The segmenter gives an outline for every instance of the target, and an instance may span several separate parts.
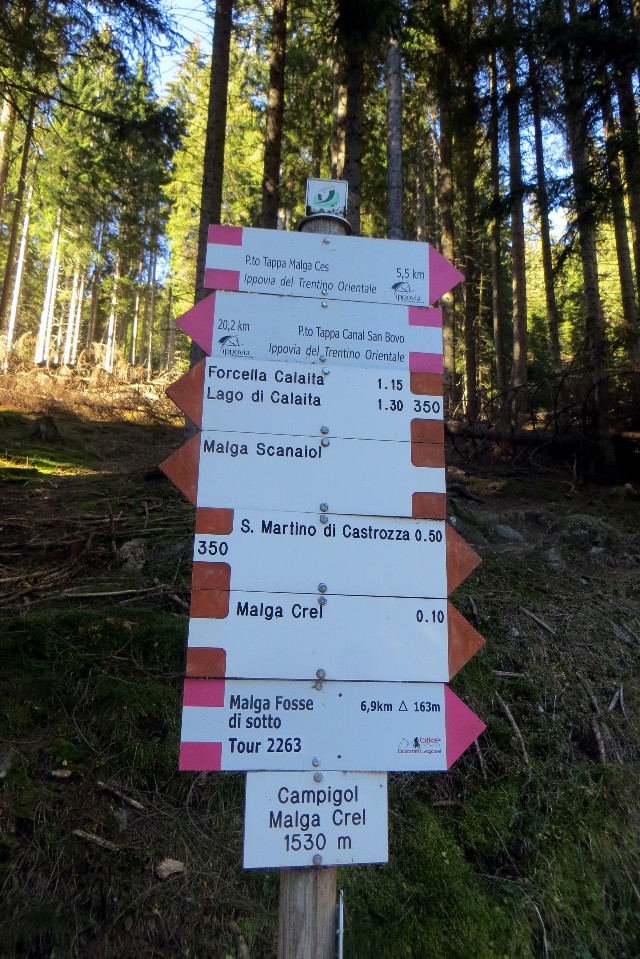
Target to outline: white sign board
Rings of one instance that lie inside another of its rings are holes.
[[[323,502],[331,512],[385,516],[410,516],[412,512],[412,497],[415,492],[445,493],[445,469],[438,467],[416,467],[412,465],[412,442],[390,442],[337,438],[313,438],[261,433],[232,434],[215,431],[205,431],[201,433],[197,498],[197,505],[207,507],[282,509],[298,512],[317,512]]]
[[[317,594],[319,582],[325,583],[327,595],[447,597],[446,544],[446,525],[445,521],[374,516],[294,514],[280,511],[238,510],[234,512],[232,532],[226,535],[195,535],[193,558],[196,562],[228,562],[231,567],[231,590]]]
[[[304,682],[185,679],[180,768],[232,771],[288,770],[399,771],[434,771],[447,769],[485,726],[444,684],[404,683]]]
[[[330,866],[388,862],[387,795],[387,778],[385,774],[331,772],[275,773],[247,773],[246,786],[244,847],[244,869],[302,867],[314,865]]]
[[[316,302],[280,295],[267,295],[257,298],[249,294],[218,291],[180,319],[180,326],[190,335],[196,337],[207,353],[217,357],[266,359],[281,362],[316,363],[373,369],[419,369],[427,365],[429,372],[442,373],[442,310],[414,307],[323,300]]]
[[[293,297],[325,298],[368,302],[429,306],[440,293],[431,298],[430,262],[435,251],[426,243],[256,229],[215,225],[209,228],[205,275],[205,288],[264,293],[285,293]],[[453,276],[449,288],[462,277],[449,266]]]
[[[418,600],[392,597],[332,596],[319,598],[286,593],[230,592],[228,616],[219,619],[192,617],[189,626],[189,648],[213,648],[225,650],[226,678],[302,679],[314,677],[321,668],[329,680],[413,681],[446,682],[450,679],[448,605],[445,599]]]
[[[203,394],[202,429],[237,432],[276,432],[291,435],[326,435],[351,438],[406,441],[410,435],[410,424],[413,419],[443,420],[443,401],[441,396],[414,396],[410,391],[409,375],[340,367],[283,364],[264,361],[210,358],[206,360]]]

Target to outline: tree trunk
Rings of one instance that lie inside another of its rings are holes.
[[[144,266],[144,261],[142,257],[138,268],[136,285],[135,286],[134,305],[132,317],[131,336],[129,351],[129,362],[131,366],[136,366],[138,355],[137,346],[139,323],[140,301],[140,290],[142,281]]]
[[[9,172],[11,153],[16,115],[16,108],[12,101],[5,99],[2,106],[2,110],[0,118],[0,225],[4,222],[3,217],[6,186]]]
[[[387,110],[387,236],[391,239],[403,239],[403,193],[402,170],[402,61],[399,39],[393,35],[388,39],[386,64]]]
[[[91,283],[91,305],[85,343],[85,347],[89,349],[95,339],[99,305],[101,254],[103,235],[103,224],[101,220],[95,227],[95,232],[96,236],[94,245],[93,266],[94,270]]]
[[[347,99],[346,58],[342,44],[338,39],[334,46],[332,102],[331,168],[331,179],[340,179],[344,177]]]
[[[13,208],[12,217],[12,223],[7,250],[3,287],[0,296],[0,329],[3,328],[14,280],[14,275],[16,248],[22,217],[22,208],[26,183],[27,170],[33,133],[36,104],[33,99],[30,103],[25,133],[16,197]]]
[[[426,242],[427,236],[426,189],[425,166],[425,153],[424,130],[421,122],[418,129],[417,150],[416,177],[416,240],[422,242]]]
[[[82,321],[83,308],[86,279],[84,272],[81,277],[76,312],[74,335],[72,346],[71,359],[71,365],[75,365],[77,361],[77,357],[78,345]]]
[[[465,209],[465,297],[464,340],[466,411],[468,419],[473,421],[477,418],[479,406],[478,385],[478,339],[477,334],[480,297],[476,245],[476,185],[477,163],[476,156],[478,113],[476,83],[473,61],[469,58],[463,71],[462,79],[463,87],[465,128],[463,136]],[[470,47],[474,13],[471,0],[467,0],[464,44]]]
[[[70,362],[72,347],[75,336],[75,328],[77,309],[77,303],[80,281],[80,271],[79,262],[76,260],[72,283],[72,290],[69,304],[67,326],[64,351],[63,356],[63,365],[68,366]]]
[[[464,336],[466,414],[472,423],[478,415],[476,322],[479,301],[476,262],[476,223],[475,158],[475,131],[472,124],[466,133],[465,194],[466,217],[465,234],[465,303]]]
[[[633,83],[633,67],[627,56],[621,56],[614,62],[614,80],[618,101],[621,132],[621,145],[626,175],[629,210],[631,224],[633,255],[637,286],[640,287],[640,145],[638,137],[638,118]],[[626,18],[620,0],[606,0],[612,25],[620,27],[625,25]]]
[[[172,371],[175,359],[175,324],[172,313],[172,299],[173,293],[172,286],[169,284],[168,292],[167,315],[168,334],[167,345],[166,368],[168,372]]]
[[[449,0],[441,2],[441,16],[436,34],[437,54],[437,78],[439,105],[440,210],[441,224],[441,247],[444,257],[451,263],[455,263],[454,237],[455,239],[453,157],[451,107],[452,89],[447,37],[449,12]],[[458,394],[455,371],[455,320],[453,291],[448,291],[441,300],[443,315],[443,384],[445,415],[451,416],[458,401]]]
[[[196,267],[195,302],[200,302],[207,294],[204,284],[208,230],[210,224],[219,223],[221,218],[229,70],[230,48],[233,14],[233,0],[216,0],[208,106],[198,239],[198,247]],[[199,362],[206,354],[193,340],[190,349],[190,367]],[[187,419],[186,435],[194,435],[196,427]]]
[[[541,100],[542,94],[536,66],[533,56],[529,52],[529,75],[534,136],[536,168],[536,198],[540,219],[541,247],[550,358],[553,371],[558,375],[562,370],[562,364],[559,334],[559,317],[554,282],[549,214],[549,202],[544,159]]]
[[[153,337],[155,322],[156,284],[156,268],[157,250],[154,242],[150,255],[149,277],[150,283],[149,316],[146,357],[146,379],[148,383],[151,379],[152,367],[152,357]]]
[[[492,46],[489,57],[490,91],[489,137],[490,143],[490,171],[492,206],[490,240],[491,281],[492,287],[492,326],[495,357],[496,391],[502,399],[501,408],[503,407],[507,389],[507,376],[502,286],[501,225],[501,200],[500,177],[498,73],[495,30],[492,31]],[[493,22],[495,14],[495,8],[492,2],[490,16]]]
[[[605,155],[612,210],[623,314],[627,334],[634,335],[638,330],[638,311],[629,243],[623,183],[620,162],[618,140],[611,100],[611,92],[606,69],[600,75],[599,96],[602,113],[605,142]]]
[[[53,311],[56,295],[58,271],[58,248],[61,229],[62,211],[58,209],[51,248],[45,294],[40,320],[38,336],[34,360],[36,364],[48,363],[48,357]]]
[[[263,228],[277,229],[278,218],[282,133],[284,105],[285,71],[287,27],[287,0],[274,0],[273,7],[271,33],[271,49],[269,87],[266,117],[266,139],[264,157],[261,224]]]
[[[220,222],[221,216],[229,69],[230,43],[232,27],[233,0],[217,0],[215,12],[205,147],[197,255],[195,301],[199,303],[207,294],[204,285],[207,239],[209,225]],[[201,358],[202,351],[196,347],[200,354],[197,360],[192,357],[192,364]]]
[[[116,349],[117,333],[117,308],[121,263],[120,254],[118,251],[114,270],[113,283],[110,304],[110,310],[105,339],[105,352],[104,369],[111,374],[113,370]]]
[[[344,176],[349,185],[347,217],[355,236],[360,235],[361,217],[361,168],[363,123],[362,119],[363,101],[364,59],[362,46],[355,40],[349,42],[346,47],[347,57],[347,110],[345,130],[345,153]]]
[[[616,479],[617,471],[609,429],[609,398],[608,394],[605,327],[599,288],[596,227],[594,213],[594,187],[590,176],[588,132],[586,117],[586,92],[577,59],[565,46],[561,53],[561,74],[564,90],[567,137],[572,170],[578,233],[580,242],[585,309],[586,344],[592,380],[592,433],[597,451],[595,471],[599,478],[609,481]],[[575,0],[569,0],[570,18],[575,18]],[[560,1],[558,7],[559,16],[564,22],[564,14]]]
[[[31,205],[34,187],[30,186],[28,191],[23,222],[19,251],[16,265],[12,299],[6,335],[6,353],[4,367],[6,371],[8,357],[12,349],[23,277],[29,229]]]
[[[520,125],[520,92],[517,73],[513,0],[505,0],[505,23],[507,38],[504,55],[507,86],[506,100],[508,133],[511,229],[513,345],[513,355],[510,384],[514,392],[513,409],[521,413],[526,407],[526,396],[523,389],[527,383],[528,338],[527,321],[526,264],[523,201],[524,195],[522,171]]]

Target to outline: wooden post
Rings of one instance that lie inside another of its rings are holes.
[[[335,959],[337,947],[337,867],[318,866],[280,869],[279,933],[278,959]],[[315,214],[304,218],[298,228],[300,232],[330,235],[346,235],[351,232],[349,224],[341,217],[333,215]]]
[[[280,886],[279,941],[278,959],[335,959],[336,954],[337,908],[337,867],[309,867],[281,869]]]

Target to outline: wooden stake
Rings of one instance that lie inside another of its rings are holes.
[[[281,869],[280,875],[279,931],[278,959],[335,959],[336,954],[337,908],[337,867],[309,867]],[[309,218],[302,224],[301,232],[344,235],[347,231],[340,218],[317,215]]]
[[[336,906],[337,870],[334,866],[325,868],[321,867],[282,869],[280,875],[280,899],[278,959],[336,959]]]

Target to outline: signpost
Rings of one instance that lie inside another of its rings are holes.
[[[282,867],[279,959],[327,959],[331,956],[336,864],[386,861],[386,771],[446,771],[483,730],[484,724],[444,685],[485,642],[446,599],[480,560],[446,522],[442,380],[442,316],[432,304],[463,277],[431,245],[347,237],[342,234],[347,196],[342,184],[310,182],[303,234],[219,226],[210,227],[205,286],[215,291],[177,321],[204,351],[206,358],[167,391],[201,431],[161,466],[196,507],[193,581],[180,756],[181,770],[247,771],[245,868]]]

